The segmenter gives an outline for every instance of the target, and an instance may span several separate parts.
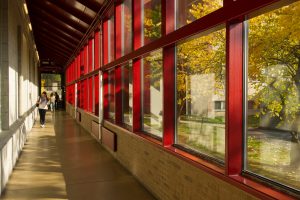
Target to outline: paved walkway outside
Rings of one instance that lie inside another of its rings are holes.
[[[55,114],[47,113],[45,128],[40,128],[39,123],[36,123],[25,146],[4,193],[0,199],[58,199],[91,200],[95,199],[106,200],[150,200],[154,198],[141,184],[105,150],[82,128],[65,112],[59,111]]]

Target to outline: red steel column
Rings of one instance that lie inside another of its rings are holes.
[[[92,37],[90,40],[89,38],[88,49],[88,66],[89,70],[87,71],[92,72],[94,69],[94,47],[93,49],[94,44],[94,40]]]
[[[140,131],[141,129],[141,76],[141,59],[139,58],[134,60],[133,61],[133,113],[133,132]],[[133,44],[134,50],[136,50],[141,47],[142,36],[141,32],[142,18],[141,8],[142,10],[141,0],[133,0]]]
[[[95,32],[94,45],[94,68],[96,69],[100,68],[100,47],[101,49],[100,44],[100,30],[98,30]]]
[[[116,121],[114,121],[118,124],[122,124],[122,70],[121,66],[117,66],[115,69],[115,116]],[[115,53],[116,59],[120,58],[122,55],[122,13],[122,4],[117,4],[115,8],[115,26],[114,31],[115,29]]]
[[[227,47],[226,52],[227,57],[226,82],[227,89],[226,94],[226,136],[225,140],[226,148],[225,160],[226,172],[227,175],[233,175],[240,174],[242,169],[243,149],[243,82],[243,22],[232,24],[227,25],[227,38],[226,42]]]
[[[163,145],[168,146],[173,145],[174,141],[176,127],[175,120],[176,118],[175,113],[176,106],[175,91],[175,87],[176,83],[175,78],[176,74],[175,73],[175,44],[169,46],[163,47],[163,93],[164,91],[163,98]],[[175,1],[162,0],[162,35],[167,35],[175,30]]]

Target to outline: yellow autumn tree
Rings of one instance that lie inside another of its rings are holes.
[[[256,117],[259,118],[267,115],[271,118],[270,122],[270,126],[274,126],[279,128],[283,126],[282,122],[290,124],[294,141],[299,143],[300,105],[300,36],[300,3],[298,1],[290,5],[253,18],[249,20],[248,55],[248,75],[249,83],[248,87],[252,87],[256,91],[248,96],[260,110]],[[222,90],[225,86],[226,46],[226,40],[225,29],[220,29],[217,31],[213,31],[206,33],[202,33],[196,37],[178,44],[177,49],[177,108],[180,114],[187,101],[191,101],[190,92],[190,85],[186,82],[190,80],[192,74],[215,74],[215,88]],[[216,10],[222,6],[223,0],[200,0],[193,3],[188,11],[190,18],[185,22],[190,24],[193,20],[198,19]],[[151,38],[155,38],[160,37],[161,19],[159,6],[157,9],[146,11],[148,17],[144,21],[146,29],[145,36]],[[161,68],[161,56],[156,56],[148,60],[153,63],[157,61],[157,68]],[[162,74],[156,74],[157,78]]]
[[[249,20],[249,35],[248,39],[249,47],[249,61],[248,72],[249,82],[252,82],[256,92],[249,96],[254,101],[254,105],[263,105],[256,117],[260,117],[269,114],[271,126],[279,128],[286,126],[290,127],[294,142],[299,142],[300,104],[300,13],[300,3],[299,1],[290,5],[262,15]]]

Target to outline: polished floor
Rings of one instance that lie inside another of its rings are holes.
[[[142,185],[103,148],[82,128],[65,112],[60,111],[53,114],[47,113],[45,128],[40,128],[37,122],[31,132],[23,151],[4,192],[0,199],[63,199],[86,200],[92,200],[96,199],[103,200],[148,200],[155,199]]]

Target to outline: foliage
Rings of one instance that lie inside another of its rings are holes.
[[[157,4],[152,8],[148,9],[145,9],[144,22],[144,34],[145,38],[151,41],[153,40],[161,37],[161,3]],[[153,2],[148,2],[151,3]]]
[[[249,82],[255,91],[249,94],[251,100],[252,98],[256,105],[260,105],[260,112],[255,115],[262,116],[269,114],[275,119],[277,119],[277,126],[280,127],[284,121],[291,124],[295,121],[299,114],[300,70],[300,60],[300,1],[290,5],[262,15],[253,18],[249,20],[249,61],[248,72]]]

